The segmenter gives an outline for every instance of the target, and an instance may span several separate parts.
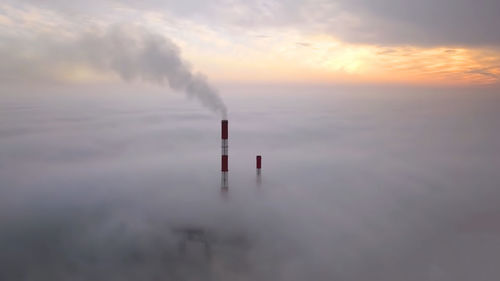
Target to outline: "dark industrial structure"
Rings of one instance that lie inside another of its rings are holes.
[[[222,120],[221,123],[221,134],[222,142],[221,147],[222,145],[221,167],[221,191],[225,192],[228,191],[228,120]]]

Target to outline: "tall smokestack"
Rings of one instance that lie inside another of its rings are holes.
[[[222,146],[221,167],[221,190],[223,191],[227,191],[228,189],[228,120],[222,120],[221,123],[221,132]]]
[[[257,182],[257,186],[259,186],[260,187],[262,183],[261,174],[261,165],[262,159],[261,155],[257,155],[256,158],[256,168],[257,174],[256,178]]]

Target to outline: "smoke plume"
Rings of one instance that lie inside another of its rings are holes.
[[[15,83],[19,85],[32,84],[36,81],[57,80],[75,76],[81,68],[102,72],[112,72],[117,74],[126,81],[141,80],[162,84],[167,84],[176,91],[185,93],[188,97],[197,99],[201,104],[225,118],[227,110],[222,100],[215,89],[209,84],[205,76],[192,70],[189,63],[182,58],[180,49],[174,42],[162,35],[134,26],[122,24],[91,31],[75,31],[69,36],[57,36],[51,33],[38,36],[5,40],[6,44],[0,44],[0,57],[5,58],[0,66],[0,82],[5,83]]]
[[[78,43],[84,58],[89,60],[92,65],[101,69],[115,71],[126,81],[137,79],[155,82],[162,84],[166,82],[173,89],[184,93],[189,97],[195,98],[212,111],[220,113],[224,119],[226,115],[226,107],[214,88],[208,82],[203,74],[193,72],[187,62],[182,59],[179,47],[169,39],[161,35],[152,33],[141,29],[128,26],[115,26],[99,34],[85,34]]]

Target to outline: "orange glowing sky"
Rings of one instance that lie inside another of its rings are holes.
[[[55,5],[38,5],[32,1],[25,1],[23,5],[8,1],[0,6],[0,35],[3,39],[0,48],[3,57],[9,57],[12,64],[16,64],[15,57],[21,61],[20,66],[10,67],[20,73],[9,73],[10,77],[18,75],[41,76],[52,79],[79,82],[111,80],[117,78],[109,73],[103,73],[77,61],[54,61],[50,59],[51,51],[47,46],[37,48],[40,38],[56,38],[60,41],[69,40],[77,33],[123,22],[140,26],[169,38],[181,47],[183,57],[190,62],[193,68],[206,74],[210,79],[220,82],[285,82],[358,83],[473,85],[498,84],[500,75],[500,48],[495,44],[470,44],[458,41],[440,42],[421,44],[404,40],[400,42],[385,42],[381,40],[349,40],[357,30],[352,27],[365,26],[361,15],[340,9],[341,5],[327,6],[328,2],[311,0],[296,9],[307,11],[307,17],[295,17],[295,10],[284,13],[279,1],[256,1],[267,5],[250,6],[237,1],[230,7],[216,9],[205,7],[206,14],[181,12],[167,6],[156,9],[146,6],[137,7],[114,1],[106,7],[110,13],[103,13],[87,10],[80,12]],[[321,12],[321,7],[337,14],[327,18]],[[254,8],[262,12],[254,21]],[[335,28],[326,28],[324,22],[331,22]],[[94,0],[87,5],[101,7]],[[43,75],[36,73],[36,69],[43,69]],[[24,45],[20,50],[15,43]],[[294,23],[302,19],[300,26]],[[34,65],[29,70],[26,65]]]

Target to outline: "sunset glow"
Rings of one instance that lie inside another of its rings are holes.
[[[334,34],[316,30],[274,25],[245,28],[239,25],[213,24],[188,18],[175,17],[166,13],[136,10],[121,4],[114,5],[110,16],[96,18],[86,15],[82,17],[89,23],[83,27],[59,11],[31,5],[15,5],[1,4],[0,9],[0,32],[5,38],[0,46],[0,50],[8,54],[21,72],[61,81],[90,82],[113,80],[114,75],[92,67],[85,61],[78,59],[60,60],[64,59],[47,50],[53,46],[74,40],[81,34],[97,32],[104,27],[132,19],[128,24],[153,31],[172,40],[181,47],[182,56],[191,62],[194,69],[206,73],[210,79],[221,82],[239,82],[355,83],[473,85],[498,84],[500,75],[500,52],[498,48],[485,46],[450,45],[386,44],[363,42],[349,42]],[[24,69],[27,60],[44,63],[44,70],[39,73],[32,69]],[[342,16],[341,20],[352,22],[353,18]],[[237,13],[245,13],[244,9]]]

